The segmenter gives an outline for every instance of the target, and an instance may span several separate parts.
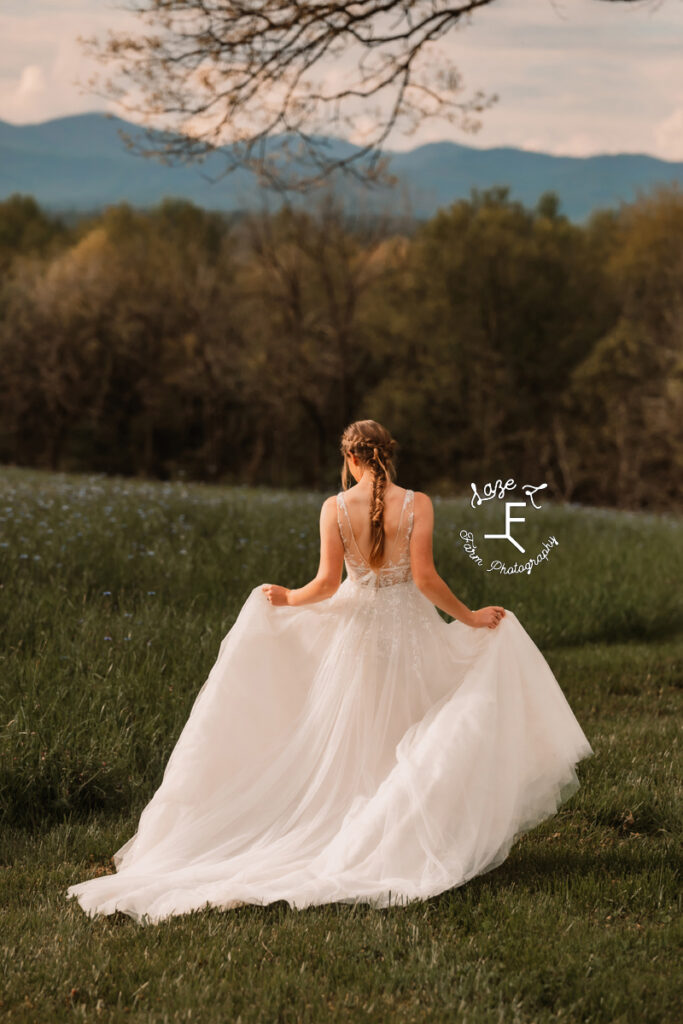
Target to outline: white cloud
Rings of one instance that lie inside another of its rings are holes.
[[[542,151],[582,156],[602,152],[648,152],[666,159],[683,160],[683,94],[673,86],[681,80],[680,54],[683,35],[683,3],[648,0],[633,4],[601,2],[597,0],[499,0],[477,11],[441,42],[464,76],[464,100],[478,90],[499,94],[499,101],[481,114],[482,130],[470,134],[441,120],[426,120],[410,135],[393,134],[387,146],[400,150],[447,138],[468,145],[487,147],[507,145]],[[0,15],[0,119],[21,123],[96,109],[118,109],[85,87],[94,66],[75,38],[140,25],[119,0],[3,0]],[[344,59],[328,67],[330,79],[344,74]]]
[[[673,84],[681,81],[681,41],[683,37],[683,3],[642,2],[634,5],[601,3],[596,0],[500,0],[480,10],[452,36],[451,55],[463,74],[468,94],[478,88],[499,94],[499,101],[482,115],[483,126],[476,135],[466,136],[434,121],[420,129],[420,140],[446,137],[483,148],[505,145],[574,156],[622,152],[647,152],[667,160],[679,153],[675,123],[654,133],[652,128],[670,116]],[[390,143],[397,149],[411,148],[415,141],[395,134]]]
[[[65,115],[112,107],[102,98],[87,90],[87,80],[96,66],[78,41],[78,35],[103,34],[108,27],[126,28],[132,16],[97,3],[95,10],[91,0],[69,1],[43,0],[30,5],[30,14],[17,5],[14,13],[4,5],[0,17],[0,118],[14,123],[31,123]]]
[[[44,92],[46,84],[45,77],[42,66],[33,64],[25,66],[21,74],[16,93],[17,97],[24,97],[28,99]]]
[[[674,161],[683,161],[683,105],[655,125],[653,129],[654,147],[656,151],[666,159]]]
[[[519,148],[530,151],[537,152],[543,150],[543,140],[538,136],[532,136],[522,139],[518,144]]]
[[[547,150],[555,155],[571,156],[576,157],[584,157],[592,155],[598,152],[606,152],[605,146],[591,134],[586,132],[576,132],[565,139],[555,144]]]

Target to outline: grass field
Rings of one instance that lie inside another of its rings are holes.
[[[459,597],[473,606],[499,602],[513,609],[546,656],[596,754],[578,767],[582,786],[557,815],[520,839],[503,866],[423,904],[385,910],[339,904],[293,912],[287,905],[202,911],[143,928],[123,914],[92,920],[64,893],[69,884],[112,869],[110,856],[133,832],[225,635],[249,592],[259,581],[301,586],[317,568],[319,508],[324,495],[146,482],[0,468],[0,607],[2,630],[0,785],[3,968],[0,1019],[13,1021],[386,1022],[672,1022],[680,1020],[680,903],[677,868],[680,845],[680,692],[683,670],[683,519],[545,506],[526,527],[531,549],[552,533],[559,544],[531,574],[500,577],[472,564],[459,541],[460,529],[502,528],[494,508],[472,510],[466,501],[435,501],[437,566]]]

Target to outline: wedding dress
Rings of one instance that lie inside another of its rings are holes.
[[[208,906],[222,909],[284,900],[294,909],[331,902],[365,902],[384,907],[430,897],[501,865],[517,837],[554,813],[580,786],[574,765],[594,753],[548,664],[510,609],[494,630],[445,621],[412,580],[409,545],[413,521],[413,491],[406,490],[398,529],[383,567],[374,572],[358,549],[342,491],[337,496],[338,523],[344,547],[346,576],[333,597],[309,605],[272,607],[259,585],[253,589],[226,637],[167,763],[162,782],[142,812],[136,833],[113,855],[116,872],[74,884],[67,891],[90,916],[121,911],[146,924]]]

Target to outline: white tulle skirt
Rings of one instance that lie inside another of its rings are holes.
[[[553,814],[580,786],[574,765],[594,753],[542,654],[510,610],[494,631],[445,622],[412,581],[381,588],[362,587],[347,577],[331,599],[303,607],[272,607],[258,585],[250,594],[220,650],[166,766],[162,782],[141,814],[136,833],[113,855],[117,871],[72,885],[67,891],[89,915],[124,912],[144,924],[209,906],[222,909],[285,900],[294,908],[331,902],[368,902],[380,908],[433,896],[501,864],[516,837]]]

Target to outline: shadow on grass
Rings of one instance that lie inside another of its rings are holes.
[[[403,913],[420,907],[442,912],[450,909],[457,900],[464,898],[476,904],[483,897],[494,891],[502,901],[514,893],[515,900],[523,893],[533,894],[548,889],[549,880],[626,879],[653,870],[653,849],[639,850],[630,843],[608,849],[593,851],[563,848],[555,850],[549,847],[528,851],[516,858],[510,858],[501,865],[458,886],[423,901],[415,901],[408,906],[395,905],[378,909],[382,914]],[[213,907],[195,911],[191,914],[236,915],[245,922],[253,920],[273,924],[283,923],[291,914],[315,915],[322,913],[364,919],[379,912],[369,904],[336,902],[294,910],[285,899],[264,905],[250,904],[228,910]],[[675,873],[679,866],[679,859],[672,843],[668,844],[657,853],[657,869],[668,868]],[[117,912],[116,916],[122,924],[127,918]]]
[[[558,882],[624,880],[652,872],[655,862],[652,845],[642,848],[627,840],[608,848],[591,850],[574,846],[548,846],[522,851],[510,857],[499,866],[473,878],[467,882],[422,901],[415,900],[410,904],[376,908],[369,904],[336,902],[299,909],[292,908],[286,900],[279,900],[265,905],[249,904],[233,908],[202,907],[184,914],[163,919],[159,924],[165,927],[182,928],[189,922],[206,919],[238,921],[245,925],[250,923],[278,925],[302,915],[316,918],[320,915],[363,921],[377,914],[398,915],[426,910],[441,915],[447,915],[457,909],[461,902],[472,907],[493,898],[502,905],[519,900],[520,896],[556,892],[555,886]],[[656,852],[656,870],[669,869],[674,876],[679,869],[679,859],[673,843],[667,843]],[[93,918],[93,922],[117,928],[123,927],[136,928],[140,925],[127,914],[117,911],[110,915]]]
[[[513,888],[517,894],[525,891],[531,893],[547,888],[549,880],[599,878],[625,878],[639,875],[652,870],[654,858],[651,845],[646,849],[638,849],[633,842],[625,841],[618,845],[596,850],[549,846],[526,851],[518,856],[507,860],[500,866],[474,878],[465,884],[469,895],[480,895],[485,891],[496,890],[502,892]],[[679,858],[671,843],[658,850],[656,861],[658,867],[665,866],[677,871],[679,867]],[[431,898],[428,902],[436,907],[457,897],[463,886],[459,886]]]

